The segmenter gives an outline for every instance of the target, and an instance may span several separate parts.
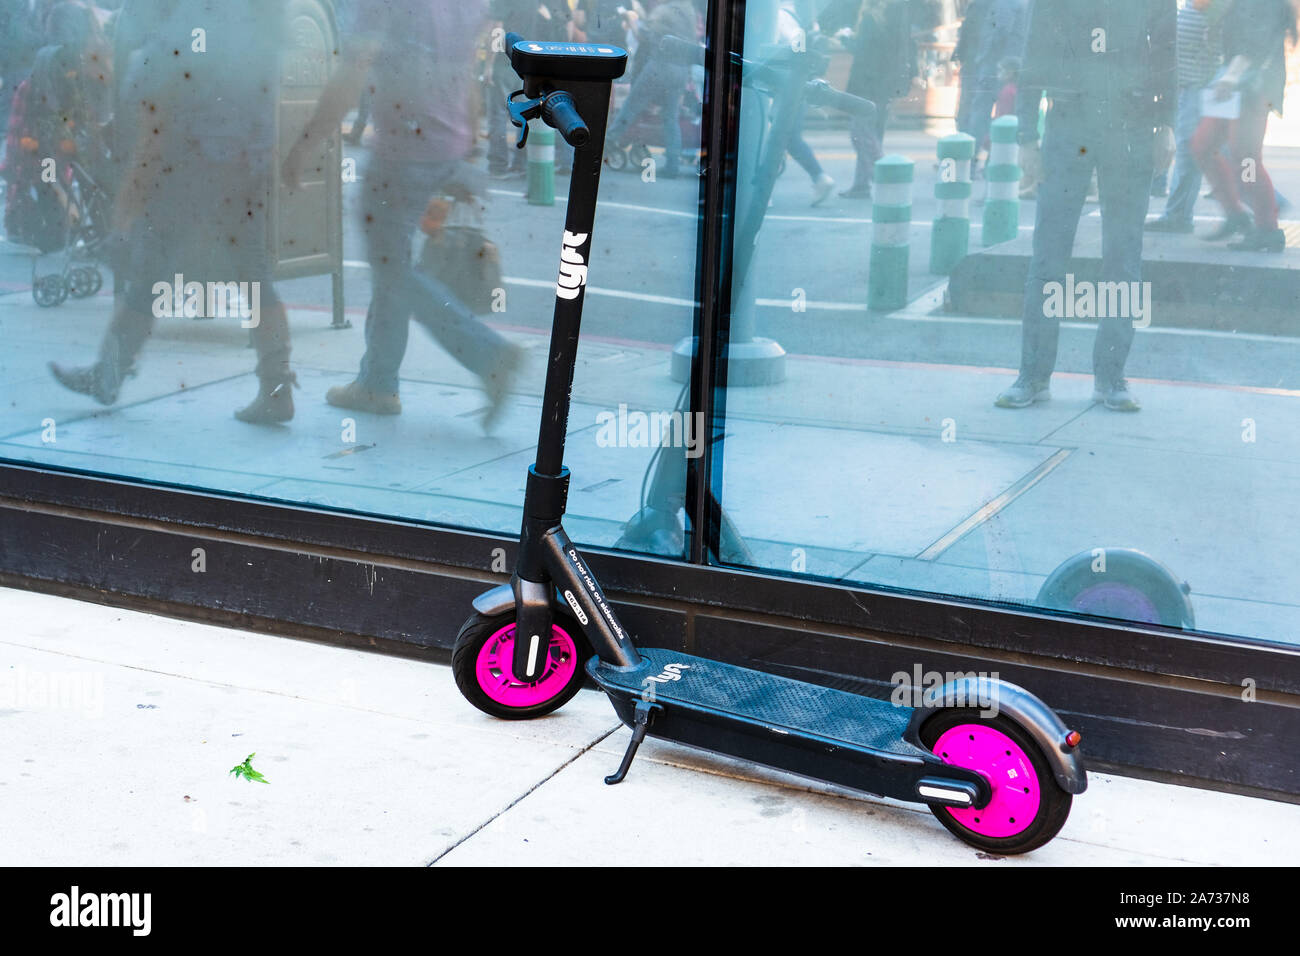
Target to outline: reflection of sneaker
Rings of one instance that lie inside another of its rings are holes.
[[[360,383],[355,381],[346,385],[331,387],[326,394],[326,402],[332,406],[380,414],[396,415],[401,413],[401,403],[398,393],[384,393],[372,391]]]
[[[112,405],[117,399],[117,386],[107,381],[108,376],[101,373],[101,368],[98,364],[84,367],[69,368],[52,361],[48,363],[49,369],[58,382],[73,392],[90,396],[101,405]]]
[[[483,418],[484,432],[490,434],[500,419],[505,410],[505,403],[509,393],[509,387],[513,382],[523,361],[524,353],[522,348],[510,342],[498,368],[483,378],[483,385],[491,403]]]
[[[814,197],[811,206],[818,206],[829,196],[834,189],[835,184],[833,179],[828,175],[823,172],[813,184]]]
[[[1027,407],[1038,401],[1047,401],[1051,397],[1048,382],[1033,382],[1021,376],[1010,388],[999,394],[995,400],[995,406],[1005,408],[1020,408]]]
[[[1239,240],[1228,243],[1227,248],[1236,251],[1255,251],[1275,253],[1282,253],[1286,247],[1286,237],[1283,229],[1264,230],[1252,228]]]
[[[1108,386],[1099,381],[1095,383],[1093,398],[1094,403],[1102,403],[1107,408],[1114,411],[1133,412],[1140,410],[1141,406],[1137,399],[1132,396],[1128,389],[1128,382],[1124,379],[1119,379],[1114,385]]]
[[[872,186],[869,184],[865,186],[855,186],[849,189],[841,191],[839,195],[844,198],[856,200],[870,200],[872,197]]]

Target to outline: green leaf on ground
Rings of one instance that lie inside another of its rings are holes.
[[[262,773],[254,769],[251,764],[251,760],[255,756],[255,752],[247,756],[244,762],[233,768],[230,772],[238,778],[242,777],[247,780],[269,784],[269,780],[264,777]]]

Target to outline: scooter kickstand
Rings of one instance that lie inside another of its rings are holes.
[[[616,773],[605,777],[604,782],[608,785],[616,785],[624,780],[640,745],[645,738],[653,712],[662,709],[659,705],[641,699],[635,706],[634,725],[631,738],[621,763]]]

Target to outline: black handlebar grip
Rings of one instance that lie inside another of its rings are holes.
[[[544,99],[542,107],[542,119],[550,126],[556,129],[567,143],[577,148],[585,146],[590,138],[590,132],[586,124],[576,109],[572,96],[566,92],[558,91],[550,94]]]

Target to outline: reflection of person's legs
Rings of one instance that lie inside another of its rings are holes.
[[[1191,227],[1195,201],[1198,197],[1202,179],[1201,173],[1191,152],[1191,141],[1200,120],[1200,91],[1197,87],[1180,89],[1174,130],[1176,151],[1170,186],[1170,195],[1162,217],[1177,225]]]
[[[1042,146],[1042,162],[1046,177],[1039,186],[1032,252],[1024,298],[1020,376],[1027,382],[1045,386],[1054,370],[1057,355],[1060,315],[1046,315],[1047,283],[1064,281],[1095,159],[1093,153],[1079,148],[1094,143],[1082,134],[1086,126],[1076,118],[1058,114],[1049,116]]]
[[[803,138],[804,109],[802,107],[797,119],[793,126],[790,141],[787,148],[789,156],[799,164],[815,183],[824,175],[824,169],[816,158],[811,148]]]
[[[663,138],[666,155],[663,174],[670,179],[678,175],[682,149],[681,120],[681,105],[685,92],[686,72],[681,70],[679,75],[671,78],[659,101],[662,109]]]
[[[1229,144],[1235,168],[1243,171],[1244,192],[1254,214],[1256,228],[1261,231],[1272,231],[1278,228],[1276,197],[1271,179],[1263,163],[1262,148],[1269,112],[1267,103],[1260,97],[1243,98],[1240,119],[1231,125]],[[1244,170],[1248,170],[1253,174],[1247,177]]]
[[[49,370],[61,384],[73,391],[91,396],[101,404],[110,405],[116,402],[123,380],[131,370],[153,328],[154,282],[164,275],[168,284],[173,280],[174,270],[168,271],[162,252],[165,246],[164,236],[171,240],[170,230],[151,230],[143,217],[133,224],[123,250],[124,258],[115,274],[120,274],[121,294],[115,297],[113,314],[100,345],[96,362],[89,366],[73,367],[50,361]]]
[[[1222,152],[1222,147],[1229,137],[1230,121],[1214,117],[1204,117],[1199,123],[1189,146],[1200,169],[1211,185],[1216,196],[1228,214],[1238,213],[1242,211],[1236,184],[1229,162]]]
[[[1126,283],[1130,290],[1137,290],[1130,295],[1130,314],[1101,314],[1094,346],[1093,362],[1098,391],[1105,393],[1120,385],[1134,334],[1134,323],[1140,305],[1146,319],[1150,318],[1151,303],[1138,284],[1141,280],[1143,232],[1152,164],[1153,138],[1151,128],[1133,122],[1118,129],[1112,128],[1109,136],[1099,136],[1098,186],[1102,221],[1102,281]],[[1100,293],[1097,297],[1099,313],[1103,304]]]
[[[522,151],[514,147],[507,111],[499,107],[511,90],[505,90],[500,82],[495,81],[490,84],[489,89],[496,99],[496,103],[489,103],[487,110],[488,154],[488,167],[490,172],[496,175],[508,175],[512,169],[521,167],[523,162]]]
[[[622,139],[634,122],[655,103],[656,95],[662,86],[657,80],[657,74],[664,68],[656,61],[651,61],[634,80],[624,102],[609,126],[606,139],[613,145],[626,145]]]
[[[875,106],[875,114],[853,114],[850,123],[850,137],[856,153],[855,175],[852,188],[840,194],[853,198],[870,198],[874,175],[874,163],[883,156],[883,131],[887,122],[888,102],[883,98],[872,100]]]
[[[970,134],[971,103],[974,92],[974,80],[967,81],[963,76],[960,81],[957,107],[954,118],[954,124],[957,132]]]
[[[482,379],[493,401],[493,413],[500,408],[507,377],[518,363],[517,351],[499,334],[487,326],[441,282],[414,269],[411,256],[411,240],[427,200],[441,188],[452,167],[441,163],[379,163],[366,179],[371,185],[364,204],[373,293],[365,328],[366,347],[357,384],[368,393],[392,400],[398,391],[399,373],[409,337],[409,319],[416,318],[457,361]]]
[[[992,112],[997,99],[997,92],[990,80],[982,79],[972,94],[969,119],[970,133],[975,140],[977,157],[985,147],[985,140],[989,137],[992,120]]]

